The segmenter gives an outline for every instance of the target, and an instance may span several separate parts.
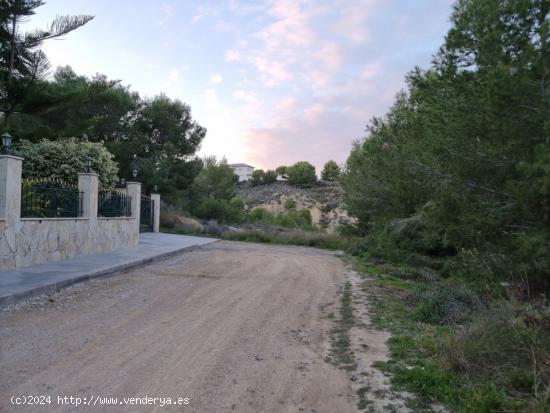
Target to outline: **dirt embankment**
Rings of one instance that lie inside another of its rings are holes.
[[[295,187],[283,181],[267,185],[252,186],[248,183],[240,183],[239,188],[239,195],[245,200],[245,204],[248,209],[259,207],[263,208],[271,212],[280,213],[286,212],[285,204],[288,199],[294,199],[297,209],[309,209],[311,213],[313,224],[331,233],[335,232],[340,224],[355,222],[353,217],[348,214],[343,201],[343,190],[339,183],[329,183],[321,182],[309,188]]]

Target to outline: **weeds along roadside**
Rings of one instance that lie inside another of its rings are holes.
[[[514,295],[487,283],[484,278],[466,277],[463,273],[481,273],[482,268],[474,268],[445,259],[434,260],[420,255],[406,265],[392,260],[385,261],[364,255],[349,256],[356,270],[372,277],[365,278],[363,284],[373,310],[373,324],[392,333],[389,343],[391,360],[376,366],[393,376],[392,383],[396,391],[405,390],[418,396],[409,402],[411,409],[420,412],[430,411],[432,403],[442,403],[457,412],[550,412],[549,400],[550,382],[550,311],[546,301],[519,302]],[[222,233],[222,239],[289,245],[299,245],[360,253],[365,250],[356,239],[335,234],[327,234],[297,230],[284,233],[250,230],[246,231]],[[350,365],[343,330],[336,334],[335,348],[342,365]]]
[[[351,348],[350,343],[349,331],[354,323],[354,319],[352,301],[352,286],[350,281],[346,281],[340,292],[340,296],[339,317],[335,321],[335,325],[330,334],[331,340],[331,347],[330,352],[325,361],[345,370],[349,371],[355,369],[355,362]]]
[[[371,277],[365,277],[362,287],[367,294],[373,310],[372,323],[393,333],[388,343],[392,358],[387,362],[377,363],[377,367],[391,375],[393,389],[407,391],[417,395],[416,399],[409,401],[409,407],[418,412],[431,411],[432,403],[441,403],[456,412],[550,412],[549,398],[550,380],[550,319],[547,306],[521,303],[506,297],[486,301],[459,279],[444,279],[440,273],[432,268],[394,264],[366,257],[350,258],[357,270]]]

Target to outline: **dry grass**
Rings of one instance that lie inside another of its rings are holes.
[[[355,240],[343,237],[337,234],[329,234],[322,232],[311,232],[295,229],[282,232],[270,232],[259,230],[248,230],[237,232],[226,232],[222,234],[221,239],[262,243],[269,243],[289,245],[299,245],[334,250],[346,250],[355,244]]]

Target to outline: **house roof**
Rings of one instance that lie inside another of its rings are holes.
[[[245,167],[254,168],[253,166],[242,163],[235,163],[233,164],[228,164],[229,167]]]

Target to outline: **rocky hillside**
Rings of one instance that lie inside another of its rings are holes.
[[[290,185],[286,182],[278,182],[266,185],[252,186],[249,183],[245,182],[239,184],[239,195],[245,200],[245,208],[250,209],[261,207],[271,212],[279,213],[283,213],[287,211],[285,205],[289,199],[293,199],[296,204],[296,208],[301,209],[306,208],[310,210],[313,223],[329,232],[334,232],[340,224],[353,222],[353,218],[349,216],[343,205],[343,192],[341,186],[337,183],[327,183],[321,182],[310,188],[303,188]]]

